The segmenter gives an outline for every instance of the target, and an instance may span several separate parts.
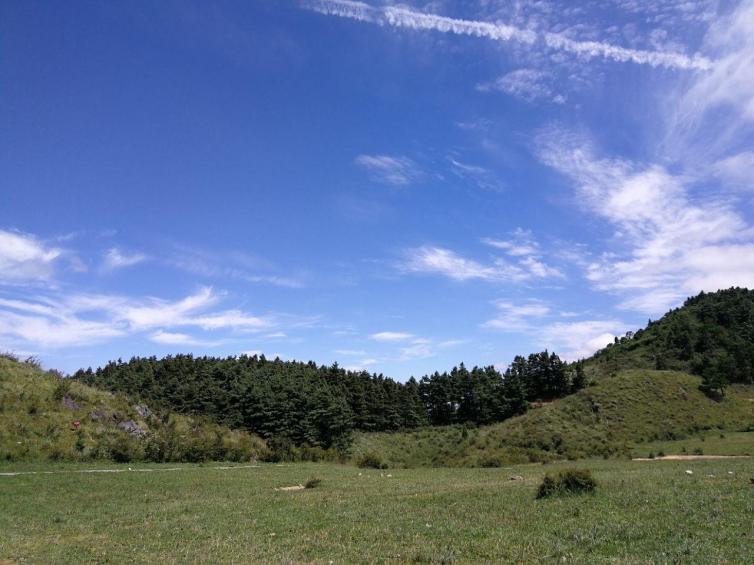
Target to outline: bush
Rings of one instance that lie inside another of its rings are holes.
[[[357,466],[361,468],[387,469],[388,465],[382,461],[382,460],[379,456],[373,453],[367,453],[360,456],[357,461]]]
[[[63,400],[70,393],[71,385],[71,381],[61,379],[56,385],[52,395],[53,400],[59,402]]]
[[[576,494],[592,492],[596,489],[597,484],[590,471],[586,470],[570,470],[559,473],[555,478],[549,475],[545,476],[537,492],[537,498],[543,498],[555,495],[570,494]]]
[[[321,484],[322,480],[318,478],[311,478],[304,485],[305,489],[311,489],[315,488]]]
[[[502,462],[501,457],[490,454],[484,454],[479,457],[478,462],[478,466],[486,468],[496,468],[502,466]]]

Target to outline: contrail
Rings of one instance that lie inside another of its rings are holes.
[[[303,4],[309,9],[327,15],[342,17],[375,24],[419,30],[434,30],[439,32],[480,37],[498,41],[514,41],[530,45],[540,41],[549,48],[569,52],[585,58],[601,57],[615,61],[678,69],[705,70],[711,68],[712,64],[710,60],[698,54],[691,57],[681,53],[630,49],[602,42],[573,40],[561,34],[549,32],[539,34],[533,31],[505,24],[471,20],[457,19],[414,11],[408,8],[392,6],[375,7],[362,2],[350,0],[311,0]]]

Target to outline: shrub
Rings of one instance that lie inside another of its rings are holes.
[[[269,453],[266,458],[267,461],[276,463],[283,462],[291,462],[296,460],[296,450],[294,444],[289,438],[282,436],[275,436],[277,437],[272,437],[267,440],[267,445],[269,449]]]
[[[491,468],[502,467],[502,462],[501,457],[490,454],[484,454],[479,457],[478,464],[480,467]]]
[[[569,470],[560,473],[555,477],[550,476],[549,474],[545,476],[537,492],[537,498],[543,498],[555,495],[570,494],[576,494],[592,492],[596,489],[597,483],[588,470]]]
[[[357,467],[364,468],[385,469],[388,467],[377,454],[371,453],[366,453],[357,458]]]
[[[703,450],[700,448],[698,447],[694,449],[693,452],[694,455],[703,455]]]
[[[53,394],[53,400],[60,402],[65,397],[69,394],[71,387],[71,383],[69,380],[65,380],[61,379],[56,385]]]
[[[305,489],[311,489],[315,488],[321,484],[322,480],[318,478],[311,478],[304,485]]]

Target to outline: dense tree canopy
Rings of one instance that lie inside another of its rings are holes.
[[[95,371],[90,369],[78,371],[74,377],[87,383],[115,391],[123,391],[155,406],[189,414],[202,414],[230,427],[250,430],[268,438],[285,438],[299,445],[341,448],[348,445],[352,431],[390,431],[413,428],[429,424],[438,425],[458,423],[487,424],[524,412],[530,400],[558,397],[568,393],[576,382],[574,369],[568,369],[558,356],[546,352],[518,358],[504,376],[493,367],[467,369],[462,363],[450,371],[400,383],[383,376],[345,370],[337,366],[318,366],[314,363],[287,362],[254,356],[219,358],[180,355],[163,358],[134,358],[127,362],[113,361]]]

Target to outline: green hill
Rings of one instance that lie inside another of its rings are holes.
[[[682,307],[670,311],[657,321],[650,321],[646,328],[632,332],[601,350],[585,362],[585,371],[588,377],[597,379],[614,375],[625,369],[637,369],[676,370],[711,377],[722,377],[725,381],[754,384],[754,291],[742,288],[732,288],[711,293],[702,293],[686,300]]]
[[[352,451],[356,459],[367,453],[375,454],[391,466],[498,466],[502,464],[600,456],[606,457],[627,454],[638,444],[659,440],[681,439],[707,431],[729,432],[754,431],[754,385],[737,385],[730,387],[725,397],[717,402],[699,391],[700,378],[683,373],[668,371],[632,370],[602,381],[579,392],[498,424],[479,428],[456,426],[428,428],[399,434],[357,434]],[[754,453],[754,432],[750,437]]]
[[[20,362],[5,354],[0,357],[0,460],[78,460],[111,459],[118,461],[144,460],[157,461],[250,460],[267,454],[263,440],[246,432],[234,431],[206,420],[165,412],[155,413],[148,406],[136,404],[123,394],[115,394],[95,389],[70,379],[63,379],[54,372],[43,372],[34,362]]]

